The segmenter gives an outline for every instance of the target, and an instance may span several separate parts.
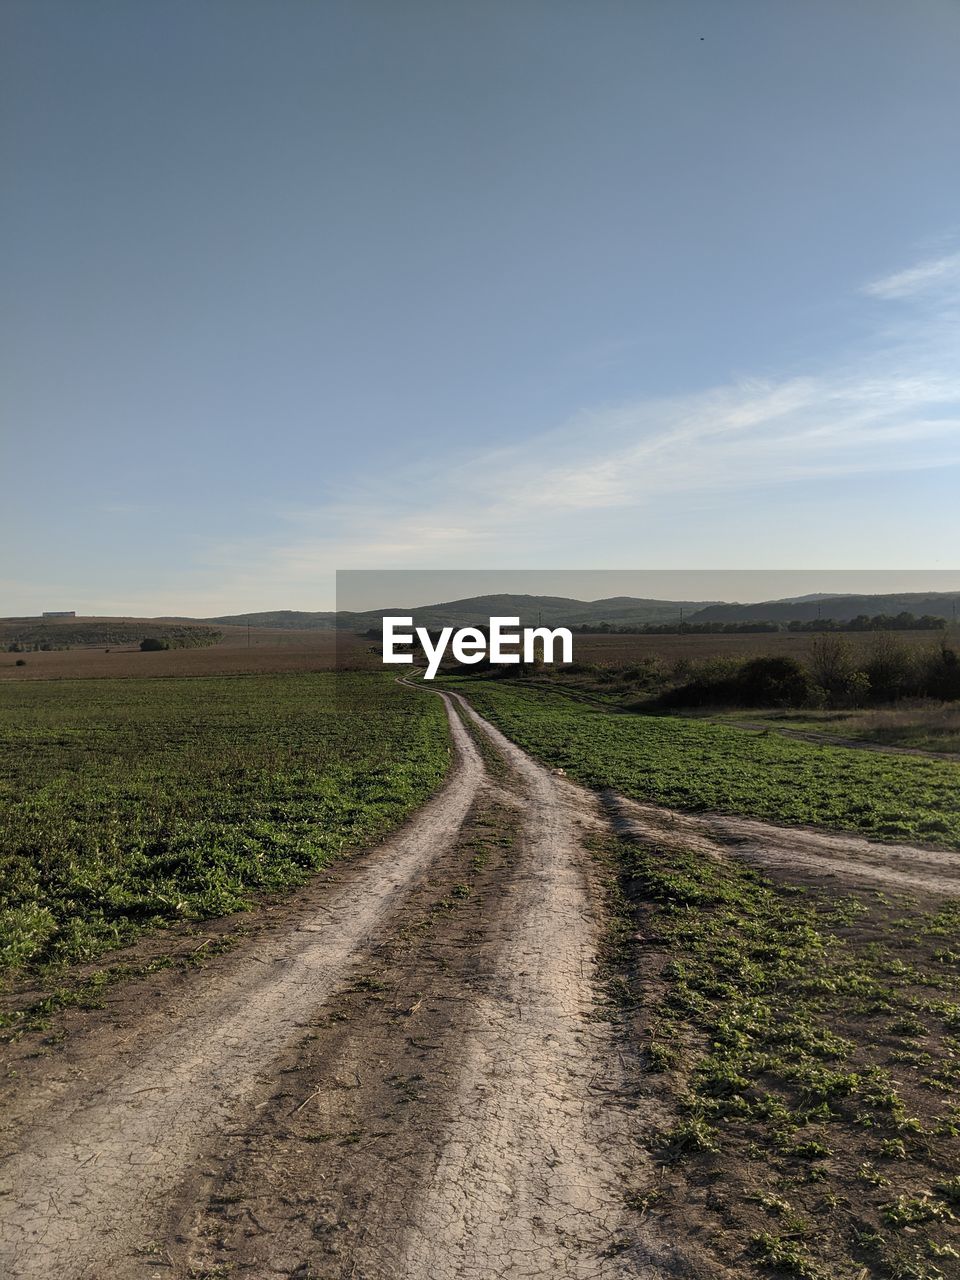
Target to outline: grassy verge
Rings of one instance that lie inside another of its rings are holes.
[[[150,926],[229,913],[250,903],[251,894],[294,886],[342,852],[383,835],[416,808],[440,782],[450,757],[443,705],[381,675],[321,673],[295,676],[31,683],[8,689],[0,714],[0,972],[90,959]]]
[[[960,1213],[960,1005],[960,901],[926,911],[873,896],[841,899],[775,883],[733,862],[624,844],[617,845],[623,895],[633,906],[640,977],[656,968],[660,995],[651,1003],[637,1001],[636,1020],[648,1067],[676,1121],[651,1140],[652,1153],[668,1175],[652,1189],[638,1188],[638,1196],[653,1212],[695,1222],[711,1247],[739,1274],[768,1272],[814,1280],[860,1280],[868,1275],[900,1280],[931,1280],[960,1274],[957,1223]]]
[[[762,722],[773,728],[783,728],[856,739],[885,746],[907,747],[931,752],[960,753],[960,703],[916,702],[898,707],[843,711],[778,710],[742,711],[716,715],[710,718]]]
[[[913,840],[955,848],[960,847],[960,763],[816,744],[771,733],[766,735],[722,724],[667,716],[617,715],[550,690],[500,680],[449,680],[468,694],[472,703],[523,748],[589,787],[612,787],[628,796],[681,809],[745,814],[782,823],[798,823],[859,832],[876,839]]]

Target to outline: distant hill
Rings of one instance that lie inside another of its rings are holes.
[[[285,629],[310,630],[314,629],[327,630],[335,628],[338,624],[336,612],[311,612],[287,610],[256,612],[202,619],[203,622],[225,625],[250,626]]]
[[[901,612],[909,612],[919,617],[926,614],[945,618],[949,621],[960,614],[960,592],[941,593],[910,593],[867,595],[836,595],[745,604],[727,603],[713,604],[704,608],[690,619],[694,622],[811,621],[818,618],[848,621],[861,615],[872,617],[879,615],[894,616]]]
[[[843,593],[812,593],[810,594],[793,597],[787,597],[782,600],[778,599],[777,603],[797,603],[811,601],[822,601],[836,598]]]
[[[16,651],[53,650],[130,646],[148,638],[166,641],[171,648],[203,647],[217,643],[222,637],[222,632],[211,626],[189,619],[140,619],[105,617],[84,617],[44,619],[32,617],[0,619],[0,648]]]
[[[593,601],[583,601],[562,597],[506,594],[480,596],[409,610],[418,626],[485,624],[491,616],[519,617],[521,626],[548,625],[581,625],[604,622],[615,624],[645,624],[679,619],[682,609],[685,616],[704,607],[704,602],[667,601],[618,597]],[[381,610],[371,615],[379,621]]]
[[[590,626],[605,623],[615,626],[640,626],[678,622],[682,614],[685,623],[810,621],[819,618],[847,621],[859,615],[895,615],[905,610],[918,616],[925,614],[953,619],[954,605],[960,615],[960,592],[862,595],[819,594],[750,604],[615,597],[588,602],[564,597],[512,594],[484,595],[419,607],[400,606],[357,612],[307,612],[286,610],[222,616],[201,620],[213,624],[314,630],[379,628],[383,614],[413,616],[414,625],[428,627],[481,625],[492,616],[519,617],[521,626],[546,625]]]
[[[896,615],[902,612],[946,618],[949,623],[960,617],[960,591],[956,592],[859,595],[818,594],[746,604],[732,602],[659,600],[624,596],[587,601],[564,597],[515,594],[490,594],[416,607],[395,606],[356,612],[278,610],[234,614],[202,619],[75,619],[44,622],[37,618],[0,619],[0,638],[36,641],[56,637],[57,645],[85,643],[118,643],[135,635],[139,637],[178,625],[246,626],[290,630],[379,630],[383,614],[413,616],[415,626],[439,627],[485,624],[491,616],[519,617],[521,626],[546,625],[640,627],[678,623],[681,617],[690,624],[771,622],[783,625],[820,619],[847,622],[859,616]]]
[[[588,602],[563,597],[502,594],[480,596],[420,607],[398,606],[361,612],[317,612],[280,611],[220,616],[202,620],[209,623],[299,629],[360,629],[379,628],[383,614],[414,617],[414,625],[428,627],[476,625],[487,623],[491,616],[520,617],[520,626],[547,625],[587,625],[604,622],[617,625],[644,624],[679,620],[681,608],[685,618],[704,608],[706,602],[668,601],[618,597]]]

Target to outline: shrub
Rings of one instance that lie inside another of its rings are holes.
[[[850,673],[845,690],[841,691],[845,706],[854,707],[862,707],[868,700],[871,690],[870,679],[866,672],[859,670]]]
[[[909,650],[897,643],[889,633],[878,632],[875,637],[871,653],[864,668],[869,679],[872,699],[880,701],[889,701],[919,693],[917,667]]]
[[[741,663],[727,659],[716,659],[688,669],[692,672],[688,681],[664,693],[660,701],[663,707],[686,708],[715,705],[766,706],[803,706],[817,701],[818,690],[801,664],[793,657],[768,656],[754,658]]]
[[[738,703],[737,684],[740,664],[730,659],[716,659],[695,663],[687,659],[682,659],[674,666],[674,676],[685,681],[664,693],[660,701],[662,706],[673,708],[690,708],[713,705],[730,705]]]
[[[797,659],[789,656],[757,657],[746,662],[739,673],[736,681],[741,701],[747,705],[800,707],[808,701],[812,693],[811,684],[806,671]]]
[[[171,646],[169,640],[156,637],[146,637],[140,641],[139,647],[141,651],[147,652],[168,650]]]
[[[811,645],[810,654],[810,670],[815,681],[832,697],[845,690],[854,669],[854,665],[849,644],[843,636],[827,633],[816,636]]]
[[[960,653],[944,645],[927,656],[924,664],[923,679],[923,692],[925,696],[951,701],[960,699]]]

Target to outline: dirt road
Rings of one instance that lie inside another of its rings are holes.
[[[19,1077],[8,1085],[2,1138],[0,1270],[16,1279],[206,1274],[226,1262],[247,1274],[323,1275],[441,1277],[630,1275],[659,1251],[632,1233],[624,1203],[637,1107],[619,1077],[619,1055],[604,1024],[593,1019],[599,899],[581,843],[583,798],[477,720],[500,776],[492,777],[448,697],[447,704],[457,761],[447,786],[393,839],[314,888],[251,939],[193,972],[157,975],[126,985],[104,1014],[90,1013],[57,1050],[19,1063]],[[362,1034],[336,1010],[345,997],[381,994],[382,978],[364,984],[363,975],[411,932],[413,917],[429,922],[415,937],[434,954],[431,966],[405,948],[392,992],[419,971],[418,987]],[[416,1096],[432,1072],[431,1105],[422,1117],[396,1080],[411,1053],[431,1061],[417,1076]],[[342,1123],[366,1090],[361,1115],[382,1117],[371,1141]],[[476,851],[493,830],[496,866]],[[319,1051],[324,1057],[317,1084],[307,1080]],[[277,1198],[262,1192],[272,1178],[286,1188]],[[290,1135],[312,1126],[303,1142]]]
[[[172,969],[122,984],[103,1010],[73,1014],[69,1034],[53,1045],[31,1035],[15,1047],[6,1082],[0,1168],[0,1273],[16,1280],[111,1280],[224,1275],[487,1280],[491,1278],[720,1276],[723,1271],[658,1236],[636,1208],[638,1189],[651,1179],[640,1138],[663,1121],[627,1046],[597,1013],[604,894],[587,839],[599,829],[630,828],[635,836],[761,854],[854,864],[863,874],[940,877],[960,886],[960,859],[903,850],[890,861],[873,846],[838,838],[829,850],[757,823],[693,819],[586,793],[537,765],[455,697],[444,693],[457,758],[446,787],[399,833],[263,917],[257,930],[201,967]]]

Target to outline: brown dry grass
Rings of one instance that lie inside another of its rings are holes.
[[[352,633],[274,628],[250,628],[249,637],[246,627],[222,625],[223,640],[212,647],[141,653],[135,644],[110,649],[78,647],[69,650],[22,654],[0,653],[0,681],[81,678],[191,676],[286,673],[333,669],[337,666],[380,668],[378,642]],[[681,659],[693,660],[720,657],[740,658],[766,654],[806,657],[816,636],[810,634],[775,633],[746,635],[578,635],[573,638],[575,661],[621,668],[655,657],[669,666]],[[943,632],[899,632],[894,634],[897,644],[939,646]],[[844,636],[853,652],[868,652],[875,639],[873,633],[855,633]],[[134,619],[110,619],[129,622],[146,621]],[[960,642],[956,632],[948,640]],[[0,641],[3,636],[3,624],[0,620]],[[20,656],[26,665],[15,665]]]
[[[22,654],[0,653],[0,681],[62,679],[197,676],[290,673],[333,669],[337,664],[337,638],[334,632],[252,628],[248,636],[246,627],[222,627],[224,640],[206,648],[143,652],[134,644],[106,651],[102,648],[83,648]],[[380,667],[379,654],[369,652],[372,642],[356,635],[339,633],[340,665]],[[24,666],[16,666],[17,658],[23,659]]]
[[[892,707],[824,711],[806,710],[789,711],[779,710],[737,711],[723,715],[723,719],[769,723],[773,727],[843,739],[862,740],[872,745],[905,747],[916,750],[953,753],[960,753],[960,703],[935,701],[930,699],[911,699]]]

